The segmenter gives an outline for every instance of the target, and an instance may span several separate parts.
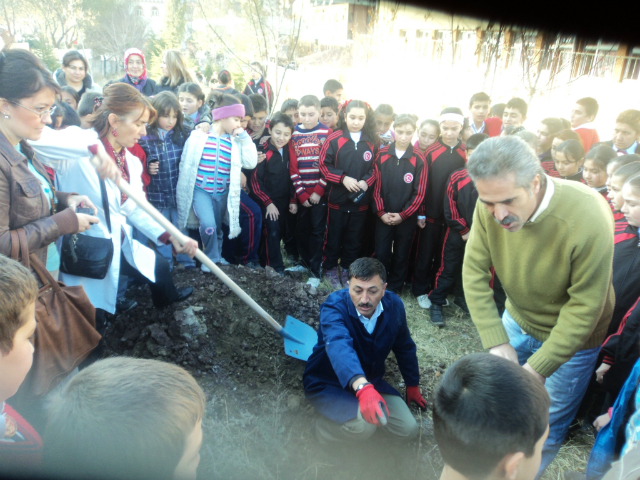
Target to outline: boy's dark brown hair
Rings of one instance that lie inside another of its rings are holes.
[[[638,110],[629,109],[624,111],[620,113],[616,119],[616,123],[623,123],[629,125],[636,133],[640,133],[640,111]]]
[[[433,409],[434,435],[445,463],[468,479],[483,479],[493,472],[505,456],[513,453],[522,452],[529,458],[534,454],[535,445],[545,433],[549,422],[549,397],[542,383],[516,363],[488,353],[476,353],[461,358],[448,368],[436,390]]]
[[[315,107],[319,113],[321,109],[320,105],[320,101],[316,96],[312,95],[304,95],[300,100],[298,106],[298,108],[303,107]]]
[[[203,417],[205,408],[205,395],[193,377],[184,369],[175,365],[154,360],[125,357],[116,357],[99,361],[79,373],[49,401],[49,420],[44,436],[44,458],[46,471],[56,477],[72,478],[147,479],[172,479],[175,470],[186,449],[187,440]]]
[[[25,323],[22,315],[26,308],[37,300],[38,294],[38,286],[34,277],[28,269],[21,264],[0,254],[0,354],[7,355],[13,348],[13,341],[16,333]]]

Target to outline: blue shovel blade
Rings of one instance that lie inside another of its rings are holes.
[[[310,326],[290,316],[287,316],[284,328],[280,331],[280,335],[284,338],[285,353],[290,356],[305,361],[307,361],[312,352],[313,348],[317,342],[317,332]]]

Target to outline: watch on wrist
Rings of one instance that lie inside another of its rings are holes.
[[[355,392],[357,392],[359,391],[367,385],[368,385],[372,384],[370,382],[366,382],[361,384],[355,389]]]

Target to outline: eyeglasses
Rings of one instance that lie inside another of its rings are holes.
[[[75,72],[84,72],[86,68],[82,67],[69,66],[65,68],[67,68],[72,71]]]
[[[19,106],[37,115],[41,118],[47,114],[51,117],[53,115],[57,107],[58,106],[54,105],[49,109],[42,110],[40,111],[34,110],[23,105],[17,102],[10,102],[15,105]]]

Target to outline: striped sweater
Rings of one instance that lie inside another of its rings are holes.
[[[323,197],[327,183],[321,175],[319,167],[319,158],[321,149],[328,136],[332,133],[332,130],[319,122],[313,129],[306,130],[300,125],[296,126],[289,144],[290,154],[290,173],[297,196],[301,204],[305,203],[314,192]]]
[[[227,192],[229,188],[231,164],[231,150],[232,146],[230,136],[226,134],[221,137],[217,137],[210,135],[206,142],[198,167],[196,179],[196,188],[211,194],[221,195]]]

